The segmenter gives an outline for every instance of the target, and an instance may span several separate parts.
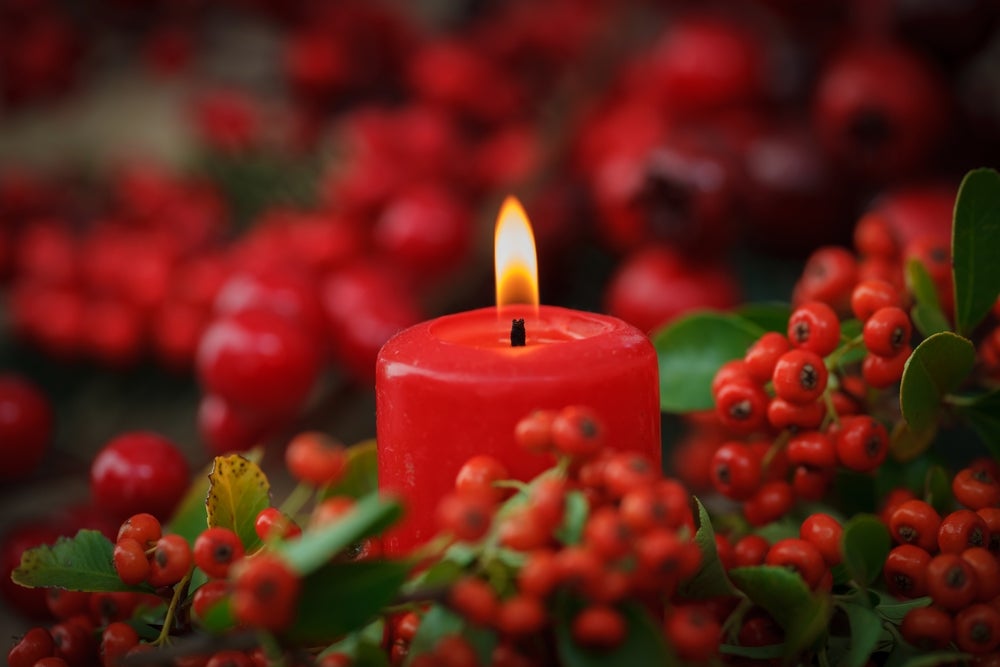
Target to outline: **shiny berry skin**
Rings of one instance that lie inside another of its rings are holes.
[[[491,493],[471,492],[460,493],[454,492],[442,498],[438,503],[437,512],[438,522],[441,528],[454,534],[457,539],[464,541],[475,541],[485,536],[491,525],[496,507],[496,503]]]
[[[815,588],[828,570],[822,554],[818,548],[812,543],[802,539],[792,538],[786,538],[776,542],[771,546],[765,559],[765,564],[791,568],[799,574],[810,588]]]
[[[960,553],[970,547],[988,546],[989,530],[984,520],[977,514],[970,510],[962,509],[951,513],[943,518],[940,525],[937,538],[938,547],[942,553]]]
[[[780,357],[776,363],[772,379],[775,393],[781,398],[792,403],[801,404],[813,402],[821,396],[827,385],[828,372],[822,358],[814,352],[802,349],[793,349]]]
[[[517,575],[517,584],[520,592],[541,599],[547,597],[554,589],[559,582],[559,574],[554,554],[551,550],[543,549],[538,549],[527,554],[525,561]]]
[[[885,459],[888,452],[888,433],[881,423],[868,416],[848,416],[842,418],[840,428],[835,435],[838,460],[843,466],[858,472],[866,472],[876,469]]]
[[[191,610],[195,618],[204,619],[209,610],[216,604],[223,600],[230,593],[230,587],[228,581],[208,581],[195,590],[192,599]]]
[[[297,576],[282,559],[263,552],[251,558],[243,559],[234,576],[231,605],[234,616],[240,623],[270,631],[279,632],[287,628],[294,621],[301,584]]]
[[[230,529],[216,526],[204,530],[195,540],[193,552],[194,564],[210,577],[221,579],[226,577],[233,563],[243,557],[244,547],[238,535]]]
[[[139,585],[148,578],[152,568],[146,553],[146,547],[133,538],[126,537],[118,540],[113,551],[113,561],[115,569],[120,579],[128,585]]]
[[[920,597],[926,594],[927,588],[927,567],[932,557],[929,552],[911,544],[904,544],[893,548],[888,554],[883,567],[883,575],[890,593],[901,597],[910,598]]]
[[[267,507],[259,513],[255,521],[255,531],[259,539],[266,541],[273,539],[287,539],[296,537],[302,533],[301,528],[291,519],[274,507]]]
[[[197,353],[197,368],[199,380],[208,391],[247,408],[271,415],[294,414],[303,406],[317,378],[323,362],[323,353],[312,334],[279,315],[263,311],[249,310],[217,318],[203,333]]]
[[[829,434],[818,431],[808,431],[797,434],[789,440],[786,448],[789,464],[793,466],[805,466],[818,469],[833,469],[837,463],[836,447],[834,441]]]
[[[931,606],[912,609],[905,615],[900,626],[900,632],[905,640],[924,651],[942,649],[948,646],[954,636],[954,624],[951,616],[941,608]]]
[[[917,499],[902,502],[890,516],[888,527],[893,538],[900,543],[907,544],[913,544],[929,552],[937,549],[938,532],[941,522],[941,517],[933,507],[924,501]]]
[[[170,586],[180,581],[190,570],[193,564],[193,557],[191,548],[186,539],[176,534],[166,534],[157,541],[150,559],[150,573],[148,579],[149,583],[155,587]]]
[[[801,276],[795,286],[791,300],[795,306],[810,301],[822,301],[828,304],[839,313],[849,310],[850,295],[857,280],[857,261],[853,253],[844,248],[833,246],[824,246],[814,251],[808,258]]]
[[[120,541],[125,538],[130,538],[135,540],[144,547],[153,545],[162,535],[162,527],[160,521],[150,513],[139,513],[130,517],[121,525],[117,534],[117,540]]]
[[[713,377],[711,388],[712,395],[715,396],[723,386],[736,382],[753,383],[753,378],[744,359],[733,359],[722,364]]]
[[[102,663],[106,667],[114,667],[122,657],[126,655],[130,649],[138,644],[140,639],[138,634],[133,627],[123,622],[113,622],[106,627],[101,635],[100,652]]]
[[[603,650],[611,649],[621,644],[625,637],[627,629],[625,621],[620,612],[612,607],[604,605],[590,605],[583,610],[572,620],[571,631],[574,640],[582,646]]]
[[[79,665],[88,664],[92,657],[96,656],[97,648],[95,639],[92,635],[93,626],[87,627],[82,623],[78,623],[71,619],[52,626],[50,630],[54,645],[54,657],[63,659],[70,665]]]
[[[993,507],[978,509],[976,512],[983,520],[987,527],[987,539],[984,545],[989,551],[995,555],[1000,554],[1000,508]]]
[[[741,382],[732,382],[722,386],[714,395],[715,401],[715,412],[722,424],[735,434],[744,435],[760,430],[766,426],[767,420],[768,396],[760,385]]]
[[[926,567],[927,579],[927,592],[933,599],[934,603],[950,611],[956,611],[965,607],[975,600],[977,591],[977,584],[975,570],[956,553],[942,553],[932,558]]]
[[[552,538],[551,534],[554,527],[548,517],[542,512],[532,507],[522,507],[516,509],[502,519],[499,526],[500,543],[505,547],[518,551],[531,551],[548,545]]]
[[[560,453],[579,458],[589,458],[598,452],[604,445],[604,429],[599,417],[592,409],[581,406],[570,406],[561,410],[553,419],[551,434],[554,446]]]
[[[55,649],[52,636],[48,630],[42,627],[36,627],[31,629],[12,646],[8,654],[8,667],[32,667],[39,660],[53,655]]]
[[[833,482],[835,470],[831,469],[812,468],[808,466],[797,466],[794,470],[791,484],[795,495],[799,499],[807,501],[817,502],[823,499]]]
[[[995,507],[1000,504],[1000,483],[993,472],[986,466],[972,465],[957,472],[952,481],[952,491],[956,500],[967,507],[973,510]]]
[[[456,477],[455,484],[456,490],[460,492],[470,491],[480,491],[490,493],[499,501],[504,496],[504,490],[494,486],[494,483],[509,478],[509,473],[506,467],[494,457],[486,455],[480,455],[471,458],[461,467]]]
[[[664,633],[681,659],[693,662],[702,662],[708,660],[717,653],[721,638],[722,628],[709,610],[700,604],[675,605],[668,613],[664,625]]]
[[[617,499],[622,497],[632,490],[639,487],[654,483],[658,478],[660,474],[659,468],[654,466],[650,460],[642,454],[631,452],[617,452],[610,455],[603,468],[602,478],[605,489],[613,497]]]
[[[466,577],[454,582],[448,595],[448,604],[456,611],[470,621],[478,625],[486,626],[492,623],[496,615],[499,605],[497,597],[492,586],[484,580],[473,577]]]
[[[840,323],[836,312],[827,304],[821,301],[809,301],[799,306],[790,316],[787,331],[788,339],[793,346],[813,352],[821,357],[825,357],[836,349],[840,341]]]
[[[789,511],[794,503],[795,497],[791,485],[787,482],[778,480],[764,483],[757,492],[743,503],[743,513],[748,522],[754,526],[761,526],[779,519]]]
[[[553,447],[552,434],[552,424],[556,416],[557,412],[553,410],[536,410],[519,421],[515,428],[515,440],[519,447],[531,453],[540,454],[548,451]]]
[[[87,611],[89,607],[90,594],[86,592],[69,590],[57,588],[48,588],[46,592],[46,602],[53,617],[64,620]]]
[[[818,401],[802,404],[792,403],[783,399],[775,397],[770,400],[767,410],[767,420],[772,427],[779,430],[794,427],[799,430],[817,429],[821,424],[825,414],[825,407],[822,402]]]
[[[800,527],[800,538],[812,544],[821,554],[827,566],[832,567],[842,561],[841,544],[842,527],[836,519],[826,514],[818,513],[811,515],[804,520]]]
[[[895,357],[883,357],[873,354],[868,354],[864,359],[862,365],[862,377],[866,384],[877,389],[883,389],[891,386],[900,381],[907,361],[912,351],[911,347],[907,343]]]
[[[72,664],[62,657],[50,656],[41,659],[34,663],[34,667],[72,667]]]
[[[10,374],[2,374],[0,378],[0,454],[3,458],[4,464],[0,470],[0,479],[17,479],[31,474],[41,463],[48,448],[52,433],[53,419],[51,406],[38,387],[26,379]]]
[[[866,347],[872,354],[889,358],[894,357],[909,344],[912,328],[909,316],[904,310],[896,306],[888,306],[879,309],[865,321],[863,329],[863,339]]]
[[[865,322],[877,311],[886,307],[902,307],[902,299],[898,290],[891,284],[882,280],[873,279],[860,281],[851,293],[851,309],[855,317],[861,322]]]
[[[616,508],[608,506],[603,506],[592,511],[584,526],[584,542],[597,553],[607,560],[611,560],[624,556],[632,549],[635,536]]]
[[[325,331],[325,317],[314,285],[309,275],[282,267],[281,269],[269,268],[237,272],[227,278],[219,287],[212,306],[213,315],[217,318],[251,310],[257,310],[277,315],[293,323],[314,336],[322,336]]]
[[[534,596],[523,594],[518,594],[504,600],[498,609],[496,625],[502,634],[514,637],[523,637],[536,633],[544,627],[549,620],[545,608],[540,600]]]
[[[341,479],[347,467],[348,461],[347,450],[341,443],[322,433],[314,432],[305,432],[294,437],[285,450],[285,464],[290,474],[299,481],[316,486],[322,486],[335,483]]]
[[[737,500],[744,500],[752,496],[760,487],[762,480],[761,460],[748,446],[739,442],[729,442],[722,445],[715,453],[712,459],[711,471],[712,481],[715,489],[727,497]]]
[[[777,332],[767,332],[751,345],[744,357],[745,367],[751,378],[759,384],[765,384],[771,380],[777,359],[791,348],[791,344],[785,336]]]
[[[977,588],[977,600],[983,602],[990,602],[1000,594],[1000,563],[990,551],[983,547],[972,547],[963,551],[961,555],[963,560],[972,567],[976,574]]]
[[[750,534],[739,539],[733,546],[733,565],[736,567],[755,566],[764,564],[770,545],[764,537],[754,534]]]
[[[90,484],[92,496],[99,507],[113,515],[123,517],[146,511],[162,520],[168,517],[188,487],[189,479],[189,467],[183,456],[173,443],[156,434],[144,432],[132,432],[121,435],[107,443],[92,461],[90,472]]]
[[[981,655],[993,652],[1000,644],[1000,610],[989,604],[980,603],[971,605],[960,611],[954,617],[954,640],[960,650],[977,655]]]

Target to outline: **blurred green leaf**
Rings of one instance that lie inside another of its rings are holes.
[[[955,320],[958,333],[969,335],[988,313],[1000,294],[1000,234],[1000,173],[992,169],[977,169],[967,173],[959,188],[956,200],[952,233],[952,258],[955,298]]]
[[[937,290],[925,266],[917,259],[911,259],[906,266],[906,280],[908,288],[914,296],[915,303],[911,310],[911,318],[918,331],[926,337],[936,333],[950,330],[950,325],[941,308]]]
[[[758,302],[741,305],[735,312],[740,318],[757,326],[766,331],[775,331],[784,334],[786,332],[791,312],[790,304],[778,302]]]
[[[882,621],[876,613],[867,607],[857,604],[845,603],[840,606],[848,617],[850,628],[850,639],[849,650],[840,664],[844,667],[863,667],[867,662],[877,646],[883,630]]]
[[[950,332],[942,332],[926,338],[913,352],[905,365],[900,388],[900,403],[902,412],[910,429],[917,434],[936,428],[942,408],[942,402],[945,395],[957,388],[972,370],[975,360],[975,348],[969,340]]]
[[[735,590],[729,581],[717,552],[714,532],[709,515],[700,500],[694,498],[696,509],[695,516],[697,523],[697,528],[694,539],[702,554],[702,560],[698,572],[689,580],[681,584],[679,591],[684,598],[691,599],[704,599],[735,594]]]
[[[874,581],[881,571],[891,546],[891,539],[887,528],[876,516],[868,514],[859,514],[854,516],[844,524],[841,540],[841,547],[845,568],[852,579],[861,586],[868,586]]]
[[[980,395],[955,397],[952,404],[961,418],[969,424],[978,434],[994,458],[1000,459],[1000,388]]]
[[[564,515],[562,523],[556,531],[556,536],[559,541],[566,545],[578,544],[582,539],[583,531],[589,512],[589,504],[584,494],[579,491],[571,491],[566,494]]]
[[[932,506],[944,517],[951,512],[953,497],[951,484],[952,476],[942,465],[932,465],[927,470],[923,487],[924,500]]]
[[[319,492],[320,498],[324,499],[336,496],[347,496],[357,499],[365,496],[378,489],[377,447],[375,439],[370,439],[347,448],[348,461],[345,474],[337,483],[326,486]]]

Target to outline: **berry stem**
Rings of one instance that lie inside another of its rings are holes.
[[[179,603],[186,595],[187,591],[193,572],[192,567],[174,587],[172,597],[165,614],[163,624],[159,636],[151,643],[155,646],[162,646],[169,640],[170,632]]]
[[[844,339],[845,341],[841,346],[827,357],[824,364],[831,373],[838,368],[842,359],[847,353],[864,344],[863,335],[859,335],[849,339]]]

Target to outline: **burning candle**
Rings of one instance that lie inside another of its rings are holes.
[[[536,257],[530,223],[516,199],[507,198],[498,217],[495,242],[497,306],[443,316],[402,331],[386,343],[378,355],[376,374],[377,459],[380,488],[401,498],[408,512],[401,525],[386,536],[386,550],[400,554],[432,537],[436,533],[435,512],[439,499],[453,489],[457,472],[470,457],[486,453],[502,462],[514,478],[529,479],[550,466],[553,460],[520,450],[513,439],[516,423],[535,409],[557,409],[570,405],[585,405],[601,416],[608,446],[641,452],[658,464],[660,460],[660,422],[658,368],[655,350],[643,332],[614,317],[539,304]]]

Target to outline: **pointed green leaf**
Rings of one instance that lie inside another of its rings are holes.
[[[255,530],[256,518],[260,512],[270,506],[270,487],[266,476],[257,464],[243,456],[234,454],[215,458],[209,477],[209,487],[206,502],[208,526],[213,527],[219,526],[233,530],[240,538],[247,552],[255,550],[262,544]]]
[[[61,537],[52,546],[44,545],[31,548],[23,552],[19,566],[12,571],[11,578],[15,583],[28,587],[53,587],[76,591],[101,592],[153,591],[149,586],[137,587],[124,584],[118,576],[113,564],[113,545],[101,532],[94,530],[80,530],[74,538]]]
[[[992,169],[978,169],[968,173],[960,186],[956,200],[952,240],[953,270],[955,297],[955,320],[958,333],[969,335],[988,313],[1000,294],[1000,237],[1000,173]]]
[[[844,525],[841,540],[841,548],[844,558],[843,563],[850,577],[861,586],[867,586],[872,583],[881,571],[891,546],[891,539],[887,528],[876,516],[868,514],[856,514]]]
[[[753,602],[766,610],[786,630],[791,626],[796,616],[815,604],[813,595],[801,577],[787,568],[762,565],[749,567],[739,567],[729,570],[729,576],[735,586],[746,594]]]
[[[904,367],[900,390],[900,404],[903,415],[912,431],[919,433],[936,427],[940,413],[944,396],[957,388],[972,370],[975,360],[975,348],[969,340],[950,332],[942,332],[928,337],[914,350]]]
[[[742,357],[750,345],[765,331],[757,325],[734,315],[712,312],[699,312],[682,318],[653,334],[652,339],[659,357],[661,407],[664,411],[681,413],[709,409],[713,406],[711,383],[716,371],[727,361]]]
[[[874,611],[858,604],[845,603],[840,606],[847,615],[850,627],[850,644],[849,649],[841,664],[845,667],[863,667],[875,650],[882,632],[882,620]]]
[[[689,580],[681,584],[680,593],[685,599],[704,599],[722,596],[730,596],[736,592],[725,573],[724,568],[717,552],[714,532],[708,512],[698,498],[694,498],[696,513],[697,529],[695,535],[695,541],[701,551],[702,559],[698,572]]]
[[[908,288],[914,296],[915,303],[911,310],[911,317],[916,328],[925,336],[950,330],[950,325],[945,315],[942,311],[936,287],[925,267],[918,259],[911,259],[906,265],[906,280]]]
[[[562,523],[556,531],[556,536],[559,541],[566,545],[578,544],[582,539],[583,531],[589,512],[589,504],[584,494],[579,491],[571,491],[566,494],[564,515]]]

